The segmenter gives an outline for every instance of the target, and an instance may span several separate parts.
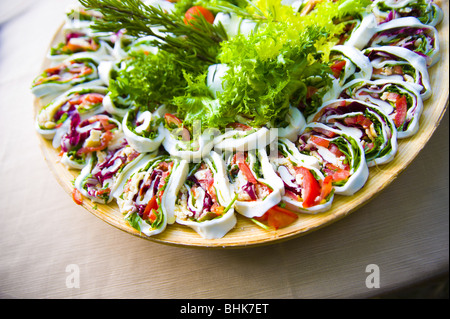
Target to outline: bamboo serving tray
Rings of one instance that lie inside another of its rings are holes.
[[[437,26],[439,32],[441,54],[440,59],[433,67],[429,68],[430,81],[432,85],[433,93],[431,97],[425,101],[419,130],[415,135],[409,138],[398,140],[398,152],[394,160],[390,163],[370,168],[369,178],[364,187],[353,196],[345,196],[335,195],[331,210],[316,215],[300,214],[296,222],[282,229],[266,231],[248,219],[243,217],[236,213],[238,221],[235,227],[221,239],[208,240],[204,239],[193,230],[185,226],[177,224],[168,225],[165,231],[156,236],[148,237],[140,233],[125,222],[115,201],[108,204],[95,203],[88,199],[84,198],[82,206],[95,216],[118,229],[138,237],[158,243],[188,247],[211,248],[225,247],[238,248],[261,245],[265,245],[302,236],[323,227],[331,224],[353,212],[372,199],[394,181],[397,176],[405,170],[426,144],[439,124],[448,106],[449,86],[449,19],[448,15],[449,9],[448,2],[440,3],[444,13],[443,21]],[[47,164],[59,183],[70,196],[73,190],[72,182],[78,174],[78,170],[70,170],[59,161],[59,150],[52,148],[52,143],[38,134],[40,147]],[[41,102],[37,98],[34,103],[34,117],[38,113],[41,107]],[[61,27],[56,33],[51,45],[52,46],[60,40]],[[49,66],[49,61],[45,61],[42,67],[43,70]]]

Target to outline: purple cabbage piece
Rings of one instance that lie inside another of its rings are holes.
[[[254,185],[252,183],[248,182],[246,182],[248,183],[242,186],[242,190],[246,192],[250,197],[252,200],[256,200],[257,198],[255,191]]]

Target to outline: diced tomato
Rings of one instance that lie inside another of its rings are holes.
[[[394,69],[392,70],[394,74],[401,75],[403,75],[404,74],[403,69],[401,65],[396,65],[392,68]]]
[[[344,60],[340,60],[342,61],[337,61],[330,67],[332,71],[335,78],[337,79],[339,78],[343,68],[345,67],[346,61]]]
[[[184,23],[187,24],[191,24],[191,20],[196,20],[196,18],[200,15],[202,15],[208,23],[213,24],[215,18],[213,14],[207,9],[201,6],[194,6],[192,7],[186,11],[184,19]]]
[[[235,154],[236,158],[236,164],[237,162],[239,168],[242,172],[248,181],[253,184],[257,184],[257,181],[253,174],[251,170],[245,161],[245,157],[243,152],[238,152]]]
[[[218,216],[222,215],[225,208],[225,207],[220,205],[220,204],[216,202],[212,205],[211,210],[211,212],[215,213]]]
[[[311,141],[312,142],[317,145],[320,146],[327,148],[328,148],[330,144],[329,140],[324,139],[320,137],[313,135],[312,135],[310,139]]]
[[[101,189],[97,191],[97,195],[109,194],[111,192],[110,188],[104,188],[106,189]]]
[[[397,100],[395,104],[396,106],[396,112],[394,120],[396,127],[401,127],[405,121],[407,112],[407,101],[405,96],[403,96]]]
[[[314,175],[306,168],[302,167],[298,167],[296,170],[297,174],[301,174],[303,178],[302,192],[303,204],[305,208],[311,207],[315,205],[316,199],[319,195],[320,197],[321,190],[319,182],[315,179]]]
[[[152,211],[155,210],[155,212],[158,208],[157,199],[156,195],[152,197],[146,206],[145,210],[144,210],[142,218],[145,220],[145,219],[149,219],[153,222],[156,218],[156,216],[154,212]],[[152,215],[153,221],[151,218]]]
[[[83,202],[83,197],[81,193],[78,189],[74,188],[72,192],[72,197],[75,203],[79,205],[81,205]]]

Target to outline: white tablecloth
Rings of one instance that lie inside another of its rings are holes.
[[[374,200],[340,221],[302,237],[266,246],[243,249],[195,249],[164,245],[140,239],[120,231],[100,220],[81,207],[74,204],[70,195],[65,193],[49,170],[38,146],[38,139],[33,126],[33,97],[29,90],[31,82],[41,69],[41,65],[54,32],[61,24],[64,10],[71,1],[66,0],[0,1],[0,208],[0,298],[362,298],[371,297],[430,279],[448,271],[449,239],[449,122],[446,114],[430,141],[408,168]],[[365,267],[373,264],[379,267],[380,288],[367,288],[366,281],[371,274]],[[78,287],[71,281],[74,270],[79,271]]]

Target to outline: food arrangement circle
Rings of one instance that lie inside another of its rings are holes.
[[[41,74],[34,81],[36,126],[44,156],[58,180],[74,201],[114,227],[143,238],[167,244],[201,247],[242,247],[265,244],[298,237],[339,220],[371,200],[404,170],[424,146],[436,128],[448,104],[448,79],[440,80],[448,68],[448,43],[439,40],[448,38],[448,18],[435,2],[427,0],[255,1],[202,1],[182,0],[174,3],[164,0],[143,1],[81,0],[81,6],[68,10],[65,23],[55,36]],[[148,24],[137,23],[133,16],[147,17]],[[207,51],[204,46],[213,39]]]

